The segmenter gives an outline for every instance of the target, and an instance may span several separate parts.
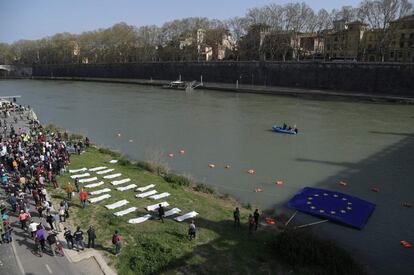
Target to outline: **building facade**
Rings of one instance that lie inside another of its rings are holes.
[[[391,42],[387,50],[386,57],[386,61],[395,62],[414,62],[414,15],[410,15],[412,16],[407,16],[395,21],[391,22],[389,28],[392,33],[390,41]]]

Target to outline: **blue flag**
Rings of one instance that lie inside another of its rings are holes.
[[[290,200],[287,205],[290,208],[316,216],[348,225],[360,229],[362,229],[375,208],[375,204],[373,204],[364,200],[338,192],[315,188],[305,187]]]

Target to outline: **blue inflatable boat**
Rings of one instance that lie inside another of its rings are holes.
[[[282,128],[284,127],[280,127],[276,125],[274,125],[273,127],[272,125],[272,130],[276,132],[288,134],[295,135],[298,133],[295,130],[291,129],[292,130],[284,129]]]

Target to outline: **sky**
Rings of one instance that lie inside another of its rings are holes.
[[[361,0],[303,0],[299,1],[289,0],[0,0],[0,42],[11,43],[21,39],[37,39],[61,32],[67,32],[76,34],[101,28],[107,28],[117,23],[122,22],[139,27],[145,25],[161,25],[165,22],[182,18],[199,16],[223,20],[236,16],[243,16],[249,8],[263,6],[271,3],[284,4],[291,2],[305,2],[316,11],[324,7],[327,11],[347,5],[357,6]]]

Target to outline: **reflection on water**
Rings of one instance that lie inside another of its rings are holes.
[[[407,274],[414,270],[414,264],[408,251],[402,248],[398,241],[405,239],[414,242],[413,210],[401,206],[406,201],[413,201],[414,189],[412,184],[414,161],[414,124],[412,118],[414,106],[347,102],[316,101],[274,96],[228,93],[198,90],[188,93],[182,91],[164,90],[153,87],[117,84],[29,81],[0,81],[0,95],[20,94],[22,103],[32,105],[42,122],[56,124],[64,128],[87,135],[96,142],[119,150],[135,159],[143,159],[147,156],[162,152],[172,169],[182,173],[186,173],[217,188],[220,192],[231,194],[242,201],[264,209],[273,208],[285,210],[283,206],[289,198],[304,186],[312,186],[336,190],[360,197],[378,205],[364,230],[360,231],[330,223],[316,227],[328,238],[333,238],[352,251],[373,273],[389,273]],[[269,130],[274,123],[298,125],[300,135],[294,136],[275,133]],[[316,219],[300,214],[297,221],[305,222]],[[345,189],[339,186],[339,180],[346,180],[349,184]],[[380,187],[380,193],[373,193],[370,188],[375,185]],[[275,180],[283,180],[285,185],[276,185]],[[247,169],[255,169],[253,176],[247,173]],[[255,193],[254,188],[262,188],[263,192]],[[215,164],[215,168],[208,168],[209,163]],[[175,158],[169,158],[168,153],[173,153]],[[178,150],[185,150],[185,154],[180,154]]]

